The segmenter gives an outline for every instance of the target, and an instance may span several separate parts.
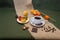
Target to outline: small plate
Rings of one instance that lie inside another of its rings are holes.
[[[18,17],[17,20],[17,22],[20,23],[27,23],[29,21],[29,17],[26,21],[27,22],[23,22],[19,21]]]

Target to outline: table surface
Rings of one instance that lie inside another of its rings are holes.
[[[16,13],[14,8],[10,8],[4,7],[6,8],[0,8],[0,38],[32,38],[32,37],[28,31],[27,30],[25,31],[22,30],[22,26],[24,25],[21,25],[16,22],[16,17],[15,19]],[[55,27],[60,28],[59,25],[60,27],[59,23],[60,25],[59,20],[60,22],[59,16],[60,18],[60,11],[58,10],[47,10],[45,9],[47,8],[43,9],[42,8],[46,6],[41,6],[41,8],[40,10],[39,6],[35,6],[34,4],[35,7],[34,8],[39,10],[51,16],[55,19],[56,19],[57,22],[56,23],[52,22],[57,26]],[[44,5],[45,5],[45,4],[44,3]],[[50,5],[51,7],[51,4]]]

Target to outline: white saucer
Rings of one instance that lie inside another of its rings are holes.
[[[17,20],[17,22],[20,23],[27,23],[29,21],[29,17],[26,21],[27,22],[23,22],[19,21],[18,17]]]

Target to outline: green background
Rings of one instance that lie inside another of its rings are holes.
[[[22,29],[23,25],[17,23],[16,20],[16,16],[15,18],[16,14],[15,9],[13,4],[13,0],[0,0],[0,38],[20,38],[24,39],[22,38],[27,39],[34,39],[31,35],[27,30],[23,31]],[[60,27],[60,22],[59,24],[60,20],[60,17],[59,19],[60,15],[60,0],[32,0],[32,3],[35,9],[39,9],[38,10],[45,13],[46,14],[47,14],[53,18],[56,19],[57,22],[53,22],[53,21],[50,20],[50,23],[51,21],[54,25],[55,23],[55,26],[58,28],[60,28],[59,25]]]
[[[58,28],[60,29],[60,0],[32,0],[32,3],[35,9],[37,9],[42,12],[48,15],[54,19],[57,21],[55,22],[54,23],[51,19],[50,22],[51,22]]]

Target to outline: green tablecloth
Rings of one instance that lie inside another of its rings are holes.
[[[33,39],[33,38],[29,32],[27,30],[23,31],[22,27],[24,26],[22,25],[17,23],[16,20],[17,20],[15,16],[16,16],[16,14],[13,3],[12,2],[12,7],[10,3],[10,5],[6,4],[6,7],[5,4],[4,5],[3,3],[4,7],[0,5],[0,38],[13,38],[26,39]],[[10,1],[8,2],[10,2],[14,1],[12,0]]]

